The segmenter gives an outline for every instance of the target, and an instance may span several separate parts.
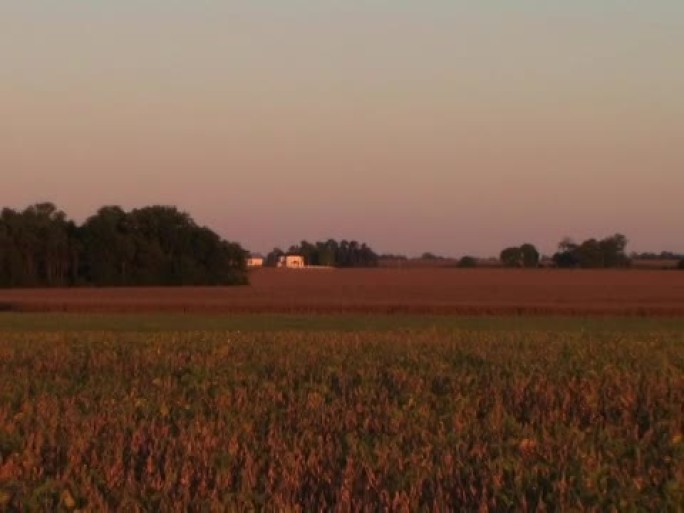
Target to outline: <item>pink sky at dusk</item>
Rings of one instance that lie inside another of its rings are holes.
[[[86,2],[71,0],[12,0],[0,4],[0,206],[19,208],[50,199],[79,222],[105,203],[129,208],[151,204],[174,204],[226,237],[258,252],[304,240],[356,238],[383,252],[491,255],[508,245],[531,241],[548,254],[564,236],[582,238],[622,232],[630,239],[629,251],[684,251],[684,65],[684,3],[671,0],[590,2],[520,1],[515,8],[503,2],[358,2],[295,0],[291,2],[152,1]]]

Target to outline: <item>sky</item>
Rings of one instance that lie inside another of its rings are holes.
[[[530,241],[549,254],[563,237],[584,238],[626,233],[631,251],[684,251],[684,3],[680,0],[481,0],[344,0],[0,0],[0,207],[20,208],[48,199],[80,223],[104,204],[131,208],[155,204],[176,205],[202,224],[256,252],[301,241],[345,238],[368,242],[376,251],[418,255],[425,251],[449,256],[498,254],[503,247]]]

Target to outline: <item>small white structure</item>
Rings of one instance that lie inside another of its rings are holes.
[[[247,259],[247,267],[263,267],[264,263],[264,258],[260,256],[252,255],[254,256],[249,256]]]
[[[283,255],[278,258],[277,267],[282,268],[304,268],[305,264],[303,256],[299,255]]]

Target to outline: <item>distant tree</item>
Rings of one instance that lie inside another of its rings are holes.
[[[626,254],[626,248],[628,241],[625,235],[618,233],[605,238],[599,241],[599,249],[603,258],[603,267],[607,267],[611,268],[616,267],[625,267],[629,265],[630,261]]]
[[[268,267],[276,267],[280,257],[285,255],[285,253],[282,249],[278,248],[274,248],[271,252],[268,253],[265,259],[264,265]]]
[[[387,267],[402,267],[409,259],[406,255],[398,254],[384,253],[378,257],[379,266],[380,265]]]
[[[379,263],[377,254],[365,243],[362,243],[359,254],[359,259],[361,264],[365,267],[377,267]]]
[[[20,215],[12,209],[4,208],[0,217],[0,286],[5,287],[25,286],[28,277],[26,270],[25,262],[22,255],[20,238],[21,234],[22,226]]]
[[[568,237],[565,237],[559,242],[558,247],[559,251],[573,251],[579,246],[572,238]]]
[[[507,267],[521,267],[534,268],[539,266],[540,255],[535,246],[529,243],[525,243],[519,247],[510,247],[503,250],[500,255],[500,259],[503,265]]]
[[[678,264],[678,269],[683,270],[684,270],[684,258],[680,260]]]
[[[577,255],[580,267],[587,268],[601,268],[606,267],[604,257],[605,256],[602,251],[600,243],[597,239],[592,238],[584,241],[576,250],[576,255]]]
[[[129,282],[135,266],[134,258],[137,250],[134,228],[129,216],[120,206],[104,206],[98,210],[96,214],[88,218],[80,229],[80,240],[83,247],[81,262],[82,270],[81,274],[88,283],[103,285],[122,285]]]
[[[551,257],[555,265],[560,268],[574,268],[579,266],[579,260],[577,254],[576,254],[578,246],[571,239],[565,238],[559,243],[557,252]]]
[[[378,258],[381,260],[401,260],[403,261],[408,260],[408,256],[401,254],[396,254],[384,253],[386,254],[381,254]]]
[[[75,224],[66,219],[66,215],[49,202],[34,204],[19,212],[5,208],[0,216],[0,286],[10,287],[57,286],[71,285],[74,277],[76,259],[74,258],[75,238]]]
[[[318,265],[327,266],[335,266],[336,253],[338,249],[338,244],[334,239],[329,239],[324,242],[317,242],[316,244]]]
[[[670,251],[661,251],[660,253],[650,252],[644,252],[640,253],[634,252],[630,254],[631,259],[646,260],[677,260],[684,259],[684,254],[680,254]]]
[[[500,255],[500,259],[503,265],[507,267],[522,267],[523,263],[523,255],[521,249],[518,247],[509,247],[501,251]]]
[[[374,267],[378,265],[379,257],[366,243],[360,243],[354,240],[351,241],[345,240],[338,242],[332,239],[325,241],[320,241],[315,243],[311,243],[307,241],[301,241],[299,245],[294,245],[289,248],[288,252],[292,254],[297,254],[303,256],[305,261],[309,265],[320,265],[340,267]]]
[[[457,266],[457,267],[462,268],[473,268],[477,267],[477,259],[471,256],[463,256],[463,257],[459,259]]]
[[[540,254],[536,247],[530,243],[526,243],[520,246],[523,267],[530,268],[535,268],[539,266],[540,258]]]
[[[293,254],[298,254],[302,256],[306,265],[320,265],[319,260],[318,249],[316,245],[302,239],[299,246],[290,246],[289,252]]]
[[[576,244],[569,239],[565,239],[560,243],[558,252],[552,258],[558,267],[606,268],[619,267],[625,267],[629,265],[630,261],[625,252],[627,242],[627,238],[621,234],[616,234],[600,240],[591,238],[586,240],[580,244]]]
[[[209,285],[246,283],[246,253],[238,244],[225,241],[208,228],[197,226],[187,213],[178,211],[175,207],[159,206],[146,207],[127,212],[116,206],[102,207],[80,227],[71,221],[50,202],[35,204],[20,212],[4,208],[0,220],[0,286],[9,287],[84,285]]]

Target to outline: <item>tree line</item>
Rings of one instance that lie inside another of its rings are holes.
[[[565,238],[559,243],[557,251],[543,263],[541,254],[535,246],[529,242],[503,249],[498,257],[503,267],[534,268],[549,264],[559,268],[618,268],[631,266],[631,259],[626,252],[628,240],[623,234],[617,233],[600,239],[590,238],[578,243],[570,238]],[[312,243],[305,240],[291,246],[285,251],[276,247],[265,257],[265,266],[276,267],[279,257],[289,254],[302,255],[307,265],[339,267],[376,267],[383,261],[409,261],[408,256],[400,254],[376,254],[367,244],[354,241],[328,239]],[[468,255],[457,260],[456,267],[469,268],[478,267],[483,261]],[[677,266],[684,270],[684,256],[669,252],[663,252],[659,254],[643,254],[648,257],[669,258],[681,258]],[[448,258],[425,251],[419,259],[428,261],[449,260]],[[636,258],[642,255],[632,255]]]
[[[197,225],[189,215],[172,206],[148,206],[127,212],[118,206],[104,206],[79,226],[53,204],[46,202],[33,205],[19,212],[5,207],[0,214],[0,287],[46,287],[91,285],[95,286],[212,285],[242,284],[247,282],[246,265],[246,252],[239,244],[224,240],[208,228]]]
[[[126,211],[118,206],[104,206],[79,226],[53,204],[46,202],[33,205],[21,211],[5,208],[0,212],[0,287],[114,286],[189,285],[226,285],[247,283],[246,262],[247,253],[238,243],[226,241],[207,227],[198,226],[189,215],[172,206],[150,206]],[[377,255],[367,244],[354,241],[329,239],[312,243],[305,240],[291,246],[285,251],[275,247],[266,257],[265,265],[275,267],[280,256],[294,254],[303,256],[307,265],[339,267],[377,267],[381,258],[407,258],[400,255]],[[559,242],[558,250],[550,259],[550,263],[559,268],[612,268],[630,266],[630,259],[626,252],[627,238],[620,233],[600,239],[591,238],[579,243],[567,238]],[[519,246],[505,248],[499,255],[502,265],[507,267],[530,268],[542,265],[540,253],[533,244],[525,243]],[[458,267],[476,267],[481,262],[469,256],[458,261]],[[436,259],[441,258],[426,252],[422,259]],[[660,253],[646,256],[660,257],[681,255]],[[678,267],[684,270],[684,258]]]
[[[624,234],[617,233],[600,239],[590,238],[579,243],[569,238],[564,238],[558,245],[557,251],[551,257],[543,257],[534,244],[528,242],[517,246],[506,247],[499,254],[498,262],[491,259],[480,259],[470,256],[465,256],[459,259],[452,258],[436,255],[430,252],[424,252],[420,257],[413,259],[401,254],[383,254],[379,256],[380,261],[396,263],[400,265],[405,262],[415,261],[436,262],[447,261],[451,267],[490,267],[498,264],[505,267],[518,268],[554,267],[563,268],[620,268],[629,267],[633,260],[676,260],[678,269],[684,269],[684,255],[665,251],[658,253],[633,253],[628,256],[626,249],[628,241]]]
[[[568,238],[562,240],[559,245],[558,252],[554,254],[553,259],[556,266],[564,268],[613,268],[628,267],[631,262],[625,251],[628,241],[624,235],[620,233],[600,239],[590,238],[581,243],[577,243]]]
[[[551,258],[554,266],[561,268],[616,268],[629,266],[632,260],[626,255],[627,238],[623,235],[618,233],[601,239],[590,238],[578,244],[570,238],[565,238],[559,243],[558,250]],[[518,247],[509,247],[500,252],[500,261],[504,266],[509,267],[534,268],[540,265],[540,253],[533,244],[525,243]]]
[[[636,253],[632,253],[630,258],[649,261],[658,260],[671,260],[684,261],[684,254],[677,253],[669,251],[661,251],[660,253],[648,252]]]
[[[302,255],[307,265],[320,266],[327,266],[344,268],[357,267],[377,267],[379,262],[379,256],[365,243],[360,243],[354,240],[350,241],[345,240],[339,241],[332,239],[312,243],[304,240],[298,244],[292,245],[286,252],[279,248],[275,248],[265,257],[265,265],[273,267],[277,265],[279,257],[289,254]]]

